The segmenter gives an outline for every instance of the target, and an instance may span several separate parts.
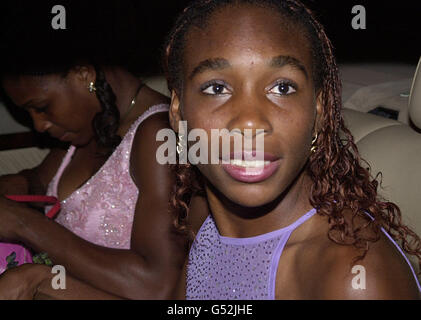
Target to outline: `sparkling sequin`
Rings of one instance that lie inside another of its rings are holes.
[[[82,238],[95,244],[107,247],[129,249],[134,212],[139,192],[130,175],[130,154],[133,138],[140,123],[154,113],[168,111],[168,105],[157,105],[152,107],[136,120],[126,134],[119,145],[97,173],[86,183],[80,188],[74,192],[65,200],[61,202],[61,210],[57,216],[56,221]],[[70,159],[76,149],[72,145],[60,168],[48,187],[47,195],[57,196],[57,187],[62,171],[67,165],[66,158]]]

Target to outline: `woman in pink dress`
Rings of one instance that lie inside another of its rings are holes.
[[[67,274],[78,279],[68,278],[65,298],[100,298],[163,299],[170,298],[186,254],[186,238],[174,225],[175,216],[169,205],[174,181],[170,166],[157,163],[155,156],[158,143],[155,138],[158,131],[169,127],[168,118],[168,99],[145,85],[136,76],[120,65],[108,64],[89,59],[47,52],[45,57],[38,54],[38,60],[25,60],[12,56],[10,62],[1,69],[1,86],[4,98],[8,99],[15,108],[23,108],[31,115],[35,129],[69,144],[67,149],[53,149],[38,167],[0,178],[0,237],[2,241],[23,243],[35,252],[47,252],[54,264],[64,266]],[[25,265],[5,272],[0,281],[0,291],[4,298],[33,298],[42,282],[47,288],[52,277],[51,268],[40,265]],[[3,195],[29,195],[46,195],[57,198],[61,208],[54,219],[49,219],[32,206],[6,199]],[[59,290],[55,294],[65,294]]]

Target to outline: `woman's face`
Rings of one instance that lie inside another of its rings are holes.
[[[174,118],[188,121],[188,129],[200,128],[206,130],[209,138],[212,129],[264,129],[265,172],[260,176],[253,176],[248,180],[243,168],[232,166],[198,164],[199,169],[215,187],[233,202],[246,207],[257,207],[273,201],[285,191],[297,177],[303,174],[303,169],[310,154],[311,142],[317,129],[316,125],[321,109],[316,102],[315,90],[312,77],[312,61],[309,45],[301,29],[287,22],[272,11],[247,5],[237,7],[226,7],[212,16],[203,30],[193,26],[187,35],[184,56],[182,92],[173,97],[171,112]]]
[[[95,93],[90,93],[82,74],[78,71],[70,71],[66,77],[58,75],[32,76],[12,76],[6,77],[2,80],[2,84],[5,91],[14,104],[27,110],[31,116],[35,129],[40,132],[47,132],[53,137],[64,141],[68,141],[77,146],[86,145],[93,137],[92,120],[95,114],[100,111],[100,105]]]

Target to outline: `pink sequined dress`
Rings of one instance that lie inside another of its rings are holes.
[[[61,202],[61,209],[55,220],[57,222],[83,239],[98,245],[112,248],[129,249],[135,207],[139,192],[130,175],[130,154],[133,140],[138,127],[145,119],[158,112],[168,112],[168,105],[160,104],[151,107],[136,120],[123,138],[119,145],[96,174],[91,177],[86,183]],[[64,158],[55,176],[51,181],[48,187],[47,195],[57,197],[57,186],[64,170],[71,160],[76,148],[71,146]]]

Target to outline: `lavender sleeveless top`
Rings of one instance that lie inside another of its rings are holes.
[[[289,226],[259,236],[246,238],[233,238],[220,236],[214,220],[210,214],[201,227],[192,245],[189,255],[189,261],[187,267],[186,292],[186,299],[191,300],[271,300],[275,299],[275,286],[278,264],[284,248],[291,234],[296,228],[318,212],[313,208]],[[387,233],[383,230],[391,241],[395,244],[410,266],[420,291],[421,287],[410,263],[399,247]]]
[[[133,139],[139,125],[150,116],[159,112],[168,112],[168,105],[163,104],[152,106],[146,111],[133,123],[121,142],[97,173],[90,178],[86,183],[61,202],[61,209],[56,217],[55,221],[62,225],[80,237],[95,244],[112,248],[130,249],[130,243],[133,219],[138,195],[138,190],[130,175],[130,156]],[[71,146],[64,158],[55,176],[48,186],[47,195],[57,196],[57,186],[64,170],[70,162],[76,148]],[[45,210],[48,212],[49,206]]]

